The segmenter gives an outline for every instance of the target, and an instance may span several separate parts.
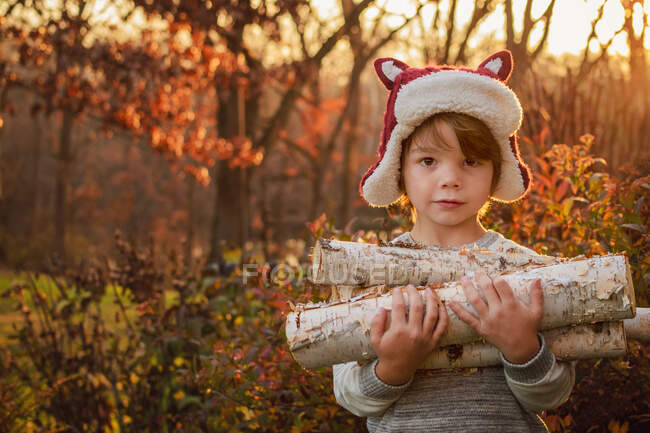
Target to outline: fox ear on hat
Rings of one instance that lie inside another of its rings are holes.
[[[511,75],[513,68],[513,58],[511,52],[508,50],[502,50],[491,55],[482,61],[477,69],[481,69],[481,68],[489,70],[497,76],[499,80],[505,83]]]
[[[374,66],[377,74],[382,82],[388,90],[392,90],[395,78],[403,71],[408,68],[408,65],[398,60],[391,58],[379,58],[374,61]]]

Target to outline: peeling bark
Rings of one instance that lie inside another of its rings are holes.
[[[581,324],[620,320],[635,317],[635,300],[629,264],[625,255],[605,255],[587,259],[580,258],[518,272],[506,272],[501,275],[511,287],[516,295],[527,301],[529,289],[533,280],[540,277],[544,294],[544,314],[539,328],[545,330]],[[288,315],[286,323],[286,333],[289,345],[295,359],[308,368],[361,359],[372,359],[375,355],[370,342],[370,324],[379,307],[391,310],[392,298],[385,286],[378,286],[374,293],[365,294],[344,302],[298,305],[295,311]],[[480,335],[449,310],[450,319],[448,327],[440,342],[441,346],[462,344],[480,341]],[[467,301],[460,282],[429,284],[444,304],[453,299],[472,311],[473,309]]]
[[[482,269],[492,274],[513,270],[523,270],[538,266],[553,264],[568,260],[549,256],[534,256],[503,247],[495,251],[483,250],[476,248],[457,251],[444,251],[402,243],[386,246],[324,239],[320,239],[314,247],[312,257],[312,278],[314,283],[337,286],[333,294],[335,298],[345,299],[360,294],[359,286],[365,287],[385,284],[392,285],[422,285],[460,280],[462,276],[470,272]]]

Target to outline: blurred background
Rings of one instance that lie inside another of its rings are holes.
[[[516,61],[510,82],[526,110],[520,136],[521,153],[536,173],[529,198],[515,205],[494,205],[483,224],[543,253],[570,256],[625,251],[630,258],[639,305],[647,305],[650,268],[648,237],[650,174],[650,0],[259,0],[255,1],[141,0],[5,0],[0,3],[0,294],[0,339],[3,343],[0,431],[365,431],[364,423],[336,405],[331,393],[331,370],[303,372],[286,352],[282,325],[288,302],[324,299],[328,293],[303,279],[304,268],[292,276],[276,277],[279,263],[298,268],[309,260],[309,249],[321,235],[366,242],[387,240],[410,227],[400,209],[371,209],[358,194],[359,179],[376,158],[387,93],[373,72],[373,59],[392,56],[418,68],[428,64],[466,64],[474,68],[488,55],[507,47]],[[629,358],[582,365],[573,400],[544,417],[552,431],[641,431],[648,426],[648,346],[633,341]],[[241,284],[244,263],[258,263],[261,277],[252,284]]]
[[[476,65],[495,50],[511,49],[516,65],[509,84],[520,94],[525,111],[522,137],[545,134],[544,143],[573,143],[584,133],[594,134],[593,153],[605,159],[610,174],[626,163],[646,167],[650,150],[648,69],[650,40],[648,1],[362,1],[261,1],[257,2],[181,1],[51,1],[5,1],[0,7],[1,24],[0,67],[0,261],[11,267],[36,266],[53,253],[63,261],[109,250],[116,228],[131,240],[153,239],[161,249],[184,242],[187,258],[219,260],[225,247],[245,247],[247,242],[306,238],[306,222],[325,213],[343,227],[356,217],[355,225],[367,227],[386,212],[366,206],[358,194],[359,179],[376,158],[387,93],[375,75],[372,60],[387,55],[419,67],[432,63]],[[523,142],[522,151],[528,162],[535,148]]]

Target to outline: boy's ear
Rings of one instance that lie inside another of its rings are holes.
[[[374,61],[374,66],[377,74],[382,82],[388,90],[392,90],[395,78],[403,71],[408,68],[408,65],[398,60],[391,58],[379,58]]]
[[[483,68],[487,69],[496,74],[500,81],[505,83],[509,78],[513,69],[513,58],[511,52],[508,50],[503,50],[491,55],[482,61],[477,69]]]

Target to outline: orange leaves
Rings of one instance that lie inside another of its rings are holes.
[[[337,114],[341,112],[345,105],[345,99],[341,97],[334,97],[326,99],[321,102],[319,107],[321,111],[322,111],[326,114]]]
[[[229,163],[229,167],[234,168],[236,167],[245,168],[251,165],[258,165],[262,162],[264,155],[263,149],[253,149],[251,140],[246,137],[240,137],[238,136],[231,139],[232,144],[233,142],[234,154]]]
[[[210,182],[211,178],[209,172],[209,170],[205,167],[198,167],[194,165],[188,164],[184,166],[184,172],[188,173],[194,177],[198,183],[206,187]]]
[[[563,199],[568,191],[570,184],[569,182],[565,180],[561,180],[558,187],[556,188],[554,193],[553,196],[554,201],[558,203],[562,202]]]
[[[608,430],[612,433],[627,433],[629,430],[629,423],[630,422],[626,421],[621,424],[616,420],[612,419],[608,424]]]
[[[310,231],[315,238],[320,238],[320,233],[324,230],[327,219],[326,213],[322,213],[317,219],[312,222],[308,222],[307,225]]]
[[[324,99],[320,104],[309,104],[302,107],[299,112],[302,122],[302,126],[305,133],[308,137],[313,138],[321,136],[331,127],[330,123],[332,116],[340,113],[346,102],[342,97]]]
[[[258,165],[262,162],[264,155],[263,149],[254,149],[251,140],[247,137],[236,136],[230,139],[219,138],[215,141],[217,156],[222,160],[228,160],[228,164],[230,168],[246,168],[254,165]]]
[[[267,301],[267,304],[283,312],[288,310],[288,307],[286,302],[279,300],[269,300],[271,301]]]
[[[331,158],[332,156],[332,161],[336,164],[340,164],[343,160],[343,155],[339,152],[333,152]]]

